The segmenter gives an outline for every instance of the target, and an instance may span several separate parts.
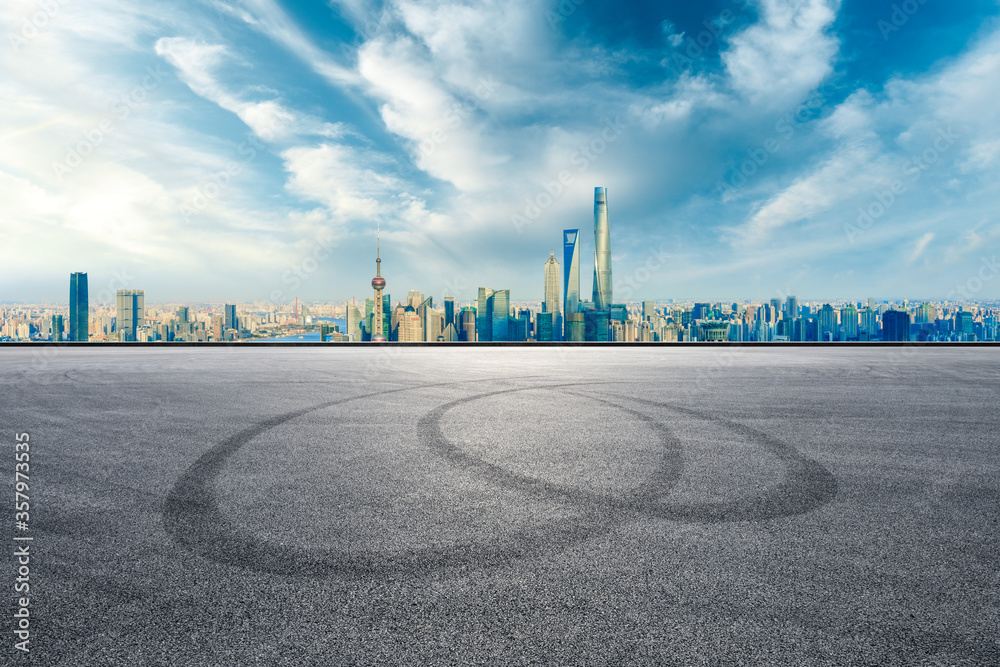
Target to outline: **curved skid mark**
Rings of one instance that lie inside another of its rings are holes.
[[[830,501],[837,493],[837,481],[829,471],[789,446],[748,426],[679,406],[636,398],[624,399],[687,414],[719,423],[738,433],[786,464],[786,476],[780,484],[754,496],[724,502],[668,504],[660,500],[674,488],[684,469],[680,442],[668,426],[651,416],[608,400],[575,392],[567,392],[623,410],[653,428],[662,442],[662,459],[650,479],[620,498],[518,474],[461,450],[443,435],[441,421],[449,410],[463,404],[503,394],[534,390],[556,390],[606,382],[574,383],[509,388],[454,400],[429,411],[418,421],[418,435],[426,447],[456,466],[509,490],[572,503],[581,514],[575,518],[552,521],[541,531],[516,531],[499,542],[427,547],[399,553],[367,550],[312,549],[270,541],[246,534],[221,513],[212,486],[229,458],[254,439],[275,427],[315,411],[356,400],[392,393],[469,383],[465,381],[410,386],[330,401],[273,417],[243,430],[203,454],[177,482],[166,499],[163,517],[166,530],[178,544],[220,563],[266,573],[306,576],[376,576],[398,572],[428,572],[442,568],[496,565],[541,552],[547,548],[564,547],[608,532],[622,522],[643,515],[678,521],[705,523],[766,520],[808,512]]]

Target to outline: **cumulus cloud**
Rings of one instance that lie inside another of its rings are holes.
[[[832,73],[834,59],[839,49],[839,40],[830,30],[840,5],[840,0],[762,0],[759,5],[761,20],[731,38],[729,48],[723,51],[722,56],[733,88],[753,103],[780,106],[797,103]]]

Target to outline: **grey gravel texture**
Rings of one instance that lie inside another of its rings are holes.
[[[1000,351],[994,348],[411,348],[338,345],[326,348],[28,349],[0,350],[0,420],[8,454],[19,431],[31,436],[32,634],[30,663],[46,665],[337,665],[350,664],[1000,665]],[[26,664],[7,633],[3,659]]]

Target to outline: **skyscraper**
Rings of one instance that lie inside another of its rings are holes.
[[[361,334],[361,324],[362,316],[360,310],[354,302],[347,305],[346,314],[346,333],[349,337],[349,341],[360,341],[362,337]]]
[[[476,326],[477,312],[476,308],[470,307],[463,307],[459,316],[460,323],[459,334],[459,340],[467,342],[476,342]]]
[[[381,276],[380,269],[381,260],[380,257],[380,229],[377,233],[377,243],[376,276],[372,279],[371,284],[374,290],[374,295],[373,314],[372,321],[373,327],[371,339],[372,342],[385,342],[388,340],[384,332],[384,305],[382,292],[386,284],[386,280]]]
[[[655,315],[655,305],[653,301],[642,301],[642,317],[643,321],[650,322]]]
[[[480,342],[485,342],[492,341],[492,299],[493,291],[491,288],[479,287],[476,314],[476,332],[477,336],[476,340]]]
[[[447,329],[447,327],[450,323],[457,331],[457,326],[455,306],[455,302],[454,297],[449,296],[444,298],[444,322],[443,329]]]
[[[492,341],[508,341],[511,339],[510,334],[510,294],[509,290],[496,290],[490,298],[492,319]]]
[[[53,315],[51,318],[51,330],[50,341],[61,341],[64,327],[63,319],[62,315]]]
[[[542,313],[553,313],[551,335],[556,336],[547,340],[558,339],[561,328],[561,306],[559,296],[560,266],[553,253],[550,252],[550,256],[544,266],[544,299]]]
[[[89,311],[88,280],[87,273],[78,273],[71,273],[70,285],[69,341],[87,342],[89,338]]]
[[[827,342],[837,340],[839,327],[837,320],[837,311],[829,304],[825,304],[819,314],[819,321],[818,340],[821,342]]]
[[[542,342],[550,342],[555,340],[555,324],[556,312],[543,312],[536,314],[535,320],[535,340]]]
[[[579,229],[563,230],[564,242],[564,261],[563,265],[564,277],[564,300],[563,317],[568,321],[568,314],[580,312],[580,274]]]
[[[878,336],[879,330],[877,312],[867,306],[860,314],[860,332],[864,332],[866,340],[872,340]]]
[[[909,341],[909,332],[910,318],[909,313],[895,310],[888,310],[883,315],[883,341],[904,342]]]
[[[859,337],[859,319],[858,312],[855,306],[848,304],[845,308],[841,309],[841,323],[845,339],[849,341],[857,340]]]
[[[116,295],[116,329],[119,341],[126,342],[133,342],[137,340],[137,330],[145,326],[144,290],[117,290]]]
[[[177,316],[179,323],[183,324],[187,324],[189,321],[189,307],[183,306],[179,306],[177,309]]]
[[[609,309],[612,301],[612,276],[610,242],[610,233],[608,216],[606,187],[596,187],[594,201],[595,264],[593,290],[593,300],[597,311],[605,311]]]
[[[551,312],[556,313],[560,312],[559,295],[559,264],[553,253],[550,252],[550,256],[546,261],[544,267],[544,299],[542,312]]]
[[[797,297],[793,296],[786,297],[785,312],[787,318],[793,320],[797,319],[799,316],[799,306]]]
[[[399,326],[399,335],[398,340],[401,342],[421,342],[424,338],[421,320],[415,309],[412,305],[407,305],[404,310]]]
[[[224,327],[226,330],[238,328],[236,313],[236,306],[233,304],[225,304],[224,309]]]

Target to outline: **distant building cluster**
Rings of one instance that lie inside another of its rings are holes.
[[[402,342],[559,342],[853,342],[881,341],[892,342],[997,341],[1000,304],[877,302],[802,303],[794,296],[762,302],[707,303],[664,301],[613,303],[611,245],[607,190],[598,186],[594,199],[594,269],[591,299],[580,298],[580,229],[562,230],[563,265],[552,252],[543,265],[543,301],[514,303],[509,290],[479,287],[476,301],[458,305],[453,297],[445,297],[439,308],[418,290],[409,290],[406,300],[393,305],[381,272],[380,239],[377,244],[375,277],[371,281],[374,296],[359,303],[298,305],[248,304],[238,310],[236,303],[146,307],[144,290],[122,289],[116,292],[114,305],[102,304],[90,309],[87,273],[71,273],[69,308],[18,306],[0,307],[0,341],[18,340],[148,342],[207,342],[304,338],[308,334],[323,342],[397,341]]]

